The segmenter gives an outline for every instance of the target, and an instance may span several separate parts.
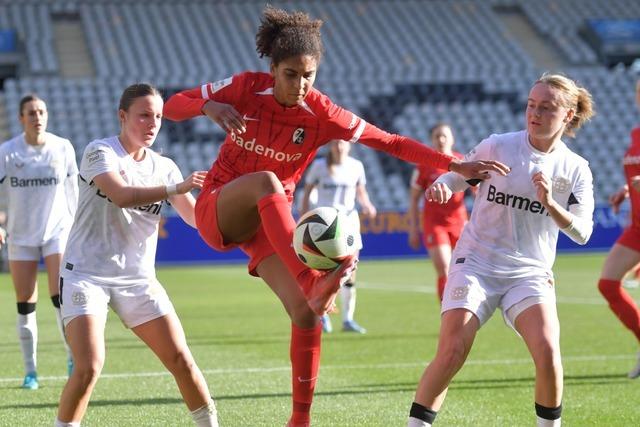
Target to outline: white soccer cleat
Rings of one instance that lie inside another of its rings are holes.
[[[628,374],[628,378],[631,379],[635,379],[639,377],[640,377],[640,352],[638,352],[638,357],[636,365]]]

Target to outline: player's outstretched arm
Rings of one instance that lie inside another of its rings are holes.
[[[464,176],[466,178],[472,180],[484,180],[490,178],[489,172],[495,172],[505,176],[510,172],[510,167],[498,161],[492,160],[481,160],[462,162],[454,160],[449,164],[449,170]]]
[[[204,177],[203,173],[194,173],[186,180],[177,184],[165,185],[150,187],[143,187],[131,186],[116,172],[111,171],[94,176],[93,181],[101,192],[120,208],[124,208],[141,206],[160,201],[177,194],[184,194],[195,188],[201,188],[203,183]]]
[[[187,193],[174,195],[169,198],[174,208],[182,219],[188,224],[196,229],[195,210],[194,212],[195,204],[195,199],[190,192],[185,192]],[[184,182],[189,182],[190,189],[201,188],[207,173],[204,171],[196,171],[187,178]]]

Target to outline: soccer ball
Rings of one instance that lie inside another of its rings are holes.
[[[299,220],[294,231],[293,246],[298,258],[305,264],[311,268],[319,270],[330,270],[336,268],[343,260],[356,252],[356,235],[359,231],[352,224],[348,217],[333,207],[320,207],[312,210],[303,215]]]

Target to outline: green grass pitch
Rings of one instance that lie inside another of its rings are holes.
[[[365,336],[340,332],[338,314],[333,317],[336,332],[323,336],[322,366],[313,409],[314,426],[404,426],[415,387],[426,363],[434,354],[439,324],[439,308],[434,291],[434,274],[428,260],[364,261],[359,265],[357,320],[370,331]],[[160,268],[157,275],[167,289],[181,318],[192,350],[216,400],[222,426],[284,426],[290,411],[290,374],[288,357],[289,323],[281,305],[262,282],[247,275],[244,266]],[[640,423],[640,380],[627,380],[626,373],[634,364],[638,345],[609,310],[597,290],[596,284],[603,258],[601,254],[560,255],[555,266],[565,379],[563,424],[569,426],[631,426]],[[498,312],[479,334],[468,361],[453,382],[436,424],[446,426],[535,426],[533,403],[534,368],[523,343],[503,322]],[[90,426],[190,426],[191,420],[172,379],[148,349],[110,313],[107,325],[107,359],[83,425]],[[15,299],[8,274],[0,275],[0,426],[52,426],[60,392],[66,378],[66,362],[42,275],[40,288],[38,369],[42,387],[36,391],[20,390],[23,368],[15,330]],[[631,289],[631,294],[638,300],[640,291]]]

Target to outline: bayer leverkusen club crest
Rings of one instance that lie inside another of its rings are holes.
[[[293,143],[297,145],[299,145],[303,143],[305,132],[303,128],[298,128],[293,132],[292,139]]]

